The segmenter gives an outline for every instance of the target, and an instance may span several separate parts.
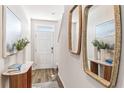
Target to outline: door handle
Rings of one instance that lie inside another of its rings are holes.
[[[52,46],[51,49],[51,53],[53,53],[54,48]]]

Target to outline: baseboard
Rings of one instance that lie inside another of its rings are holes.
[[[2,78],[0,76],[0,88],[2,88]]]
[[[60,88],[64,88],[63,84],[58,74],[57,81]]]

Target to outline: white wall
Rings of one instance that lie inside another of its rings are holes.
[[[3,68],[4,69],[0,68],[0,72],[3,72],[7,67],[9,65],[16,63],[24,63],[28,61],[30,61],[31,57],[30,59],[30,43],[23,52],[24,53],[18,53],[12,56],[9,56],[5,58],[1,58],[3,59],[1,63],[1,59],[0,62],[0,66],[5,67]],[[21,6],[17,6],[11,5],[13,6],[8,6],[16,15],[17,16],[19,17],[22,23],[22,28],[23,36],[26,37],[28,36],[29,41],[30,40],[30,36],[29,32],[30,32],[29,28],[29,24],[25,15],[23,8]],[[2,30],[0,29],[0,54],[2,49],[1,47],[2,45],[1,41],[2,43],[2,37],[1,36]],[[1,10],[2,10],[2,6],[0,6],[0,17],[0,19],[2,15],[2,11]],[[2,23],[1,25],[2,20],[0,20],[0,27],[1,29]],[[0,76],[1,78],[1,74]],[[4,82],[5,84],[5,81]]]
[[[61,33],[59,43],[57,44],[59,52],[58,50],[58,56],[57,56],[59,59],[59,74],[60,78],[62,81],[64,85],[64,87],[80,87],[84,88],[86,87],[90,88],[94,87],[95,88],[104,87],[104,86],[100,84],[96,81],[90,77],[86,74],[85,73],[83,70],[82,61],[82,52],[80,56],[72,55],[74,54],[69,53],[67,40],[67,12],[70,6],[65,6],[65,10],[64,17],[62,25]],[[124,56],[123,58],[124,53],[124,49],[122,48],[122,55],[120,67],[119,76],[117,84],[117,87],[124,87],[124,73],[123,75],[124,69]],[[123,22],[122,23],[123,27],[123,31],[122,35],[124,36],[124,10],[124,6],[120,7],[122,8],[122,18]],[[123,36],[122,41],[122,46],[124,45],[124,38]]]
[[[2,56],[2,21],[0,21],[0,59]],[[2,6],[0,6],[0,20],[2,20],[2,13],[1,15],[2,11]]]
[[[1,61],[2,57],[2,13],[1,15],[2,11],[2,6],[0,6],[0,21],[1,19],[0,24],[0,89],[2,87],[1,82],[2,82],[1,75],[2,71],[3,73],[4,67],[4,63],[2,59]]]

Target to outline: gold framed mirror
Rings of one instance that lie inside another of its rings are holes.
[[[81,5],[75,5],[70,9],[69,13],[68,26],[68,41],[69,51],[74,54],[79,55],[81,50],[81,41],[82,27],[82,9]]]
[[[100,83],[107,87],[115,87],[118,75],[119,64],[120,60],[121,50],[121,29],[120,6],[118,5],[103,5],[95,6],[89,5],[85,7],[84,12],[84,22],[85,20],[83,35],[82,47],[83,57],[83,68],[86,73]]]

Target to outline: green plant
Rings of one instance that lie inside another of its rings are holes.
[[[109,47],[110,46],[106,43],[104,43],[103,41],[99,43],[99,48],[102,49],[108,49]]]
[[[106,42],[105,44],[102,40],[101,42],[97,40],[94,40],[92,43],[95,48],[96,46],[98,50],[103,49],[109,49],[109,46]]]
[[[94,40],[92,43],[94,47],[96,47],[99,51],[100,49],[99,47],[100,43],[98,40]]]
[[[25,48],[25,46],[30,42],[25,38],[26,39],[23,38],[19,40],[14,44],[16,48],[16,50],[20,51],[21,50]]]
[[[93,47],[97,47],[99,43],[99,41],[97,40],[95,40],[91,43],[95,46]]]

